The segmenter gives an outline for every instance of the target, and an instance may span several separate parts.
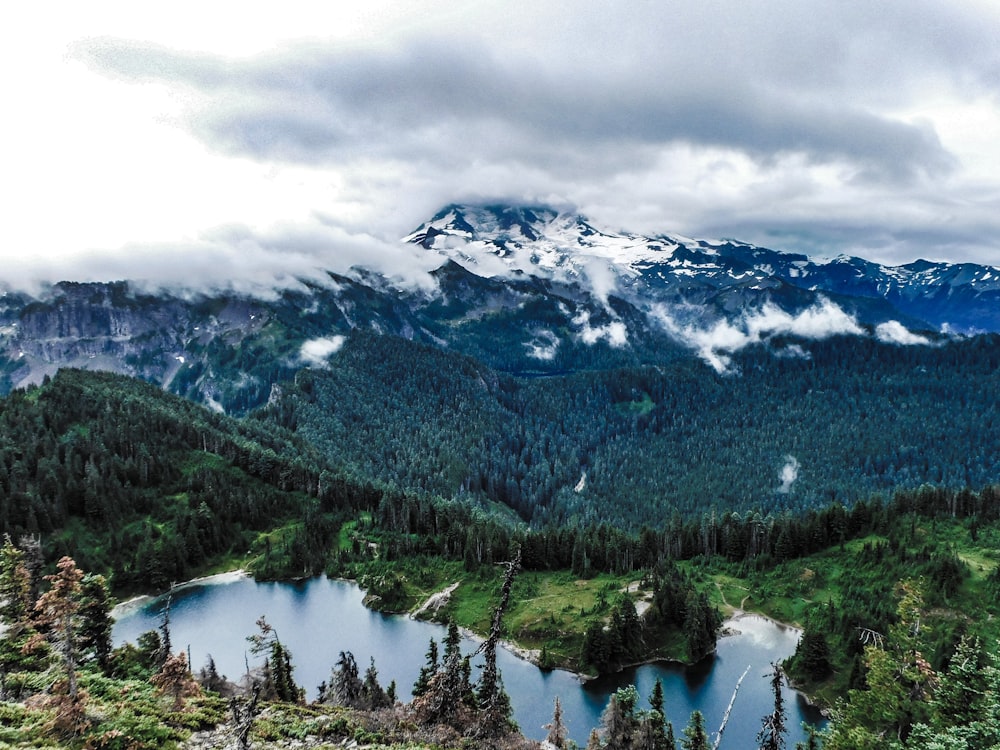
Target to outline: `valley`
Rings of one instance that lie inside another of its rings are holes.
[[[94,619],[114,597],[161,593],[197,575],[244,568],[261,585],[340,578],[358,582],[372,611],[409,614],[486,637],[493,631],[506,560],[521,559],[499,633],[543,669],[569,669],[605,684],[639,665],[667,659],[695,670],[721,652],[720,624],[738,608],[802,628],[802,641],[782,666],[787,679],[834,712],[823,747],[840,750],[859,734],[965,732],[935,701],[961,685],[957,652],[975,662],[976,704],[987,717],[998,709],[990,646],[1000,638],[1000,406],[1000,335],[989,309],[997,292],[989,269],[918,263],[892,269],[849,258],[820,263],[739,243],[606,232],[577,217],[539,208],[449,206],[406,239],[411,249],[441,256],[428,287],[361,271],[300,283],[260,299],[231,292],[178,294],[120,283],[56,284],[39,297],[9,292],[0,305],[0,532],[5,540],[2,727],[26,728],[37,747],[63,747],[46,693],[56,689],[64,645],[30,613],[68,559],[104,594],[80,601]],[[191,713],[167,711],[150,683],[166,669],[146,638],[113,653],[83,647],[78,676],[94,699],[68,746],[118,747],[111,732],[131,733],[139,748],[181,742],[191,730],[214,728],[227,718],[217,684],[200,675],[204,693],[190,686]],[[474,697],[463,698],[446,721],[418,697],[382,715],[371,705],[314,706],[318,715],[257,726],[261,739],[307,725],[338,740],[406,743],[405,724],[423,747],[456,747],[473,724]],[[274,712],[305,710],[282,643],[261,625]],[[642,709],[618,683],[603,695],[649,733],[658,712]],[[114,723],[114,694],[142,693],[141,716]],[[895,679],[915,688],[874,713],[870,701]],[[515,746],[537,732],[499,733]],[[691,710],[669,715],[679,732]]]

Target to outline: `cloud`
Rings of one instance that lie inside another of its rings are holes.
[[[343,234],[388,246],[449,202],[571,203],[601,225],[647,233],[674,232],[693,237],[733,237],[779,249],[834,255],[845,252],[884,262],[906,262],[919,257],[995,262],[1000,231],[1000,114],[995,93],[1000,74],[1000,12],[986,1],[888,0],[878,3],[706,3],[695,0],[618,4],[592,0],[486,0],[461,4],[436,0],[345,2],[290,7],[279,16],[250,6],[172,4],[164,14],[124,14],[95,8],[62,14],[54,27],[42,6],[25,6],[4,47],[25,75],[11,74],[0,148],[13,198],[5,205],[3,277],[51,281],[100,271],[175,278],[186,263],[213,276],[215,267],[241,274],[219,245],[219,227],[243,227],[263,241],[288,231]],[[282,249],[265,246],[232,287],[259,286],[266,265],[280,273]]]
[[[578,336],[582,342],[589,346],[593,345],[603,339],[611,346],[615,348],[621,348],[627,345],[628,341],[627,327],[621,320],[613,320],[605,325],[595,326],[590,325],[591,314],[585,310],[581,310],[572,322],[580,328]]]
[[[560,341],[557,335],[551,331],[544,329],[536,331],[531,341],[524,343],[528,351],[528,356],[543,361],[552,361],[555,357],[557,353]]]
[[[864,329],[860,327],[855,319],[830,300],[822,298],[818,303],[796,314],[789,313],[770,303],[763,305],[759,310],[749,311],[734,321],[719,319],[707,327],[698,322],[690,322],[699,309],[692,307],[669,307],[661,304],[653,308],[650,315],[668,333],[678,340],[694,349],[719,374],[728,371],[732,364],[731,354],[774,335],[787,334],[817,340],[837,335],[864,335]]]
[[[913,333],[907,329],[897,321],[888,321],[877,326],[875,330],[875,335],[878,340],[884,343],[907,345],[929,345],[932,343],[928,338]]]
[[[351,275],[354,268],[363,267],[383,273],[392,283],[411,289],[433,290],[437,285],[428,272],[442,264],[440,258],[420,248],[396,242],[387,242],[367,233],[350,233],[318,216],[307,222],[279,225],[263,231],[246,225],[230,225],[211,228],[194,239],[171,242],[132,243],[116,250],[92,251],[62,259],[56,264],[46,263],[35,257],[15,257],[5,264],[2,280],[10,287],[35,293],[54,280],[95,281],[129,280],[145,291],[167,290],[191,294],[231,291],[261,298],[271,298],[284,289],[303,289],[303,282],[329,287],[333,285],[329,272]]]
[[[301,361],[310,366],[323,368],[327,366],[327,359],[342,348],[346,338],[340,334],[329,337],[316,338],[306,341],[301,345],[299,355]]]
[[[791,491],[793,484],[797,481],[800,468],[800,463],[794,456],[788,455],[785,458],[785,462],[780,471],[778,476],[780,484],[776,491],[782,494],[787,494]]]
[[[484,47],[473,38],[458,40],[439,32],[390,46],[298,45],[248,59],[221,58],[109,38],[79,45],[79,54],[96,68],[129,80],[185,86],[194,95],[188,116],[190,129],[209,146],[227,153],[278,161],[339,164],[359,158],[416,161],[451,169],[502,162],[530,164],[562,179],[614,174],[640,167],[654,150],[679,143],[731,149],[765,163],[787,154],[802,154],[810,163],[853,163],[856,179],[907,183],[919,174],[940,175],[950,171],[955,162],[928,123],[905,121],[862,108],[830,92],[766,85],[727,65],[734,78],[717,75],[704,59],[691,76],[668,75],[683,62],[661,51],[651,53],[650,68],[662,66],[667,76],[636,79],[632,69],[603,68],[588,61],[581,67],[567,66],[548,50],[506,58],[495,45]]]

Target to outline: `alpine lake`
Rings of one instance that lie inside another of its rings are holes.
[[[432,638],[441,643],[447,631],[443,626],[402,616],[377,613],[363,606],[363,591],[353,582],[318,577],[296,582],[259,582],[235,572],[176,586],[170,596],[170,628],[173,650],[189,649],[195,672],[205,665],[210,654],[220,674],[235,682],[262,659],[250,653],[247,637],[259,631],[255,623],[263,614],[292,655],[295,682],[305,688],[307,700],[315,699],[319,683],[327,681],[341,651],[352,651],[362,672],[373,656],[383,687],[395,680],[398,698],[407,702]],[[754,748],[762,717],[774,709],[769,679],[772,664],[793,654],[800,632],[759,616],[744,615],[725,624],[732,633],[720,638],[716,653],[691,666],[661,662],[644,665],[583,682],[576,674],[561,670],[543,670],[502,648],[498,653],[498,665],[521,732],[532,739],[543,740],[558,695],[569,736],[583,747],[592,729],[598,726],[610,695],[620,687],[635,683],[644,708],[657,678],[663,682],[666,713],[679,739],[693,709],[703,712],[707,731],[717,732],[740,678],[749,667],[738,691],[722,741],[721,748]],[[135,599],[116,608],[113,638],[115,645],[137,641],[142,632],[158,629],[167,597]],[[823,726],[823,716],[800,694],[785,687],[789,748],[805,738],[802,722]],[[473,653],[480,643],[465,637],[462,652]]]

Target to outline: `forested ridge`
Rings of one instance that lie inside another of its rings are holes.
[[[309,543],[326,546],[340,525],[306,522],[378,502],[372,487],[348,483],[337,475],[313,448],[289,432],[258,422],[237,422],[140,381],[104,373],[62,370],[49,382],[31,389],[14,391],[0,403],[0,534],[41,536],[48,560],[68,553],[92,570],[110,575],[116,591],[161,589],[226,558],[240,560],[259,534],[291,521],[304,531],[299,535],[296,570],[307,568],[304,547]]]
[[[496,592],[495,564],[521,549],[524,588],[596,581],[570,614],[512,611],[509,635],[540,650],[547,662],[601,672],[662,653],[694,660],[713,647],[721,608],[739,603],[806,626],[800,651],[786,668],[796,680],[828,698],[850,691],[829,747],[851,747],[844,726],[905,748],[931,736],[991,737],[991,727],[956,728],[942,708],[920,709],[904,695],[878,719],[865,714],[866,696],[892,676],[882,656],[918,611],[921,638],[901,648],[924,661],[903,660],[916,693],[931,697],[958,667],[955,654],[975,652],[979,713],[995,712],[989,645],[996,642],[1000,492],[996,483],[1000,347],[995,337],[979,337],[932,347],[889,347],[856,337],[809,344],[809,356],[776,357],[766,345],[744,351],[733,374],[717,376],[697,361],[530,378],[499,374],[474,359],[391,337],[351,334],[326,368],[305,370],[273,392],[270,405],[241,420],[229,418],[127,377],[71,370],[0,400],[0,533],[39,548],[49,567],[65,554],[107,578],[116,593],[159,588],[218,566],[246,565],[259,576],[280,577],[327,572],[357,577],[380,609],[410,609],[422,587],[436,588],[461,575],[473,592]],[[482,630],[482,603],[475,594],[441,614]],[[636,617],[635,596],[651,602],[646,616]],[[791,456],[798,465],[793,479],[779,476]],[[621,595],[630,580],[640,584],[636,595]],[[991,747],[955,740],[955,748]],[[799,346],[790,339],[769,347]]]
[[[1000,337],[984,336],[927,347],[893,346],[854,336],[809,343],[788,339],[748,348],[735,359],[735,372],[721,376],[693,357],[655,366],[581,371],[546,377],[518,378],[492,370],[474,359],[392,337],[354,331],[326,369],[300,371],[294,382],[256,416],[295,430],[350,473],[408,490],[447,497],[464,495],[510,506],[535,526],[610,523],[634,530],[645,524],[658,525],[676,512],[686,517],[714,506],[721,512],[804,510],[930,484],[950,488],[980,488],[1000,479],[1000,404]]]

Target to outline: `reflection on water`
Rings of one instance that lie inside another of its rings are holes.
[[[322,577],[294,583],[259,583],[249,578],[229,574],[175,589],[170,610],[173,648],[191,650],[193,668],[200,668],[211,654],[220,673],[236,680],[258,660],[250,652],[246,637],[258,631],[254,622],[263,614],[292,653],[295,679],[314,700],[319,683],[327,680],[341,650],[352,652],[362,667],[374,656],[382,684],[395,680],[400,700],[408,700],[431,638],[440,642],[445,632],[441,626],[373,612],[362,605],[363,593],[355,584]],[[759,617],[748,616],[731,623],[740,633],[720,639],[717,654],[687,668],[670,664],[644,665],[582,684],[575,676],[562,670],[543,671],[505,651],[498,652],[498,664],[520,728],[528,737],[543,739],[556,695],[561,699],[564,720],[573,739],[584,746],[591,728],[598,725],[611,691],[634,682],[645,702],[657,678],[663,682],[667,713],[678,735],[694,708],[703,711],[708,729],[716,730],[739,677],[749,664],[752,668],[741,688],[725,736],[724,748],[753,747],[761,717],[773,709],[767,678],[771,663],[793,653],[799,633]],[[121,611],[113,632],[114,643],[135,642],[141,633],[158,627],[163,598],[142,601]],[[790,731],[788,747],[805,738],[799,727],[801,721],[818,722],[822,718],[792,691],[786,691]],[[462,650],[471,651],[478,645],[465,638]]]

